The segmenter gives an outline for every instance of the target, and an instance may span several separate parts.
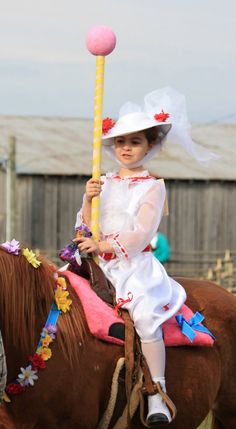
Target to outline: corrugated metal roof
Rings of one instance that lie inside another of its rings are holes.
[[[90,175],[92,160],[93,120],[88,119],[20,116],[6,116],[0,115],[0,160],[7,157],[7,143],[9,136],[14,135],[17,140],[17,173],[22,174],[67,175]],[[223,124],[205,124],[193,126],[192,134],[194,141],[221,155],[220,159],[211,163],[207,168],[202,167],[186,153],[182,147],[178,145],[174,146],[167,142],[159,155],[148,164],[149,171],[165,178],[180,179],[211,179],[236,180],[236,124]],[[115,168],[115,163],[103,154],[102,171],[108,171]]]

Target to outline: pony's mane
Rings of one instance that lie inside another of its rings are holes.
[[[7,339],[8,337],[14,347],[22,351],[29,350],[30,354],[34,353],[39,339],[39,335],[46,321],[54,296],[55,280],[54,275],[56,268],[53,264],[39,256],[41,263],[39,268],[35,269],[26,259],[23,255],[12,255],[8,253],[2,248],[0,248],[0,309],[1,329]],[[84,317],[82,309],[78,299],[72,288],[68,284],[68,291],[73,302],[70,311],[58,318],[58,325],[57,340],[60,347],[71,362],[78,355],[79,351],[78,343],[83,340],[85,329]]]

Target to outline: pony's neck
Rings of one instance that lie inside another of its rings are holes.
[[[0,248],[0,323],[3,339],[4,347],[6,352],[9,378],[13,372],[14,378],[19,373],[19,368],[26,365],[28,356],[35,354],[41,331],[45,324],[49,310],[54,298],[54,280],[52,271],[46,264],[42,264],[39,269],[33,268],[23,255],[11,255]]]

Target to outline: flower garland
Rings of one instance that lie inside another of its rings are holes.
[[[50,348],[51,345],[56,336],[57,329],[56,324],[59,314],[65,313],[70,310],[72,300],[68,298],[69,294],[66,283],[65,278],[56,276],[56,287],[54,293],[54,297],[55,301],[52,305],[50,312],[45,325],[41,331],[40,338],[36,351],[33,355],[28,357],[27,365],[25,368],[21,367],[20,372],[15,380],[7,385],[5,390],[5,394],[3,398],[6,402],[10,402],[8,395],[19,394],[25,391],[27,387],[34,386],[34,384],[38,379],[38,371],[46,368],[46,363],[52,356],[52,352]],[[20,251],[19,241],[13,240],[10,242],[3,243],[1,246],[5,248],[10,254],[18,255]],[[30,264],[37,268],[39,267],[40,263],[33,252],[26,248],[22,250],[22,253],[26,258]]]
[[[20,249],[20,245],[18,241],[14,239],[10,240],[12,241],[7,241],[1,244],[1,248],[2,247],[9,253],[17,256],[21,253],[34,268],[38,268],[39,267],[41,263],[37,258],[35,254],[32,250],[30,250],[27,248],[22,248],[22,250]]]
[[[22,251],[23,256],[24,256],[27,260],[34,268],[38,268],[40,266],[41,262],[37,259],[35,254],[34,254],[32,250],[30,250],[27,248],[23,248]]]
[[[70,310],[70,305],[72,304],[72,300],[68,298],[69,293],[67,290],[67,288],[65,278],[61,277],[58,277],[57,280],[57,287],[55,291],[55,300],[58,310],[60,310],[65,313],[66,312],[69,310]]]

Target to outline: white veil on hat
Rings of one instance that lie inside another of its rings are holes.
[[[210,160],[214,159],[218,159],[219,156],[205,148],[194,142],[191,137],[191,126],[188,120],[185,96],[170,87],[166,87],[147,94],[144,99],[144,110],[150,114],[154,114],[155,111],[162,109],[170,114],[170,120],[172,124],[172,127],[168,135],[168,140],[175,144],[181,144],[189,154],[199,162],[205,165],[207,165]]]
[[[168,140],[173,143],[182,145],[188,153],[200,163],[206,166],[210,160],[218,158],[218,155],[192,141],[191,134],[191,127],[188,121],[185,96],[170,87],[166,87],[147,94],[144,98],[144,105],[142,106],[129,102],[125,103],[121,108],[119,112],[119,119],[107,134],[103,136],[103,144],[107,153],[114,159],[115,158],[114,145],[114,137],[120,135],[125,129],[124,124],[128,122],[133,114],[142,114],[146,119],[146,125],[143,130],[157,125],[160,129],[158,136],[158,142],[164,142],[168,133]],[[148,152],[139,164],[140,165],[144,164],[155,156],[155,154],[161,149],[161,144],[154,144],[153,148]],[[169,114],[169,118],[163,122],[157,122],[154,118],[155,115],[163,111]],[[142,131],[138,123],[129,132]],[[135,165],[131,167],[136,167],[139,165]],[[128,132],[123,132],[124,135]]]

